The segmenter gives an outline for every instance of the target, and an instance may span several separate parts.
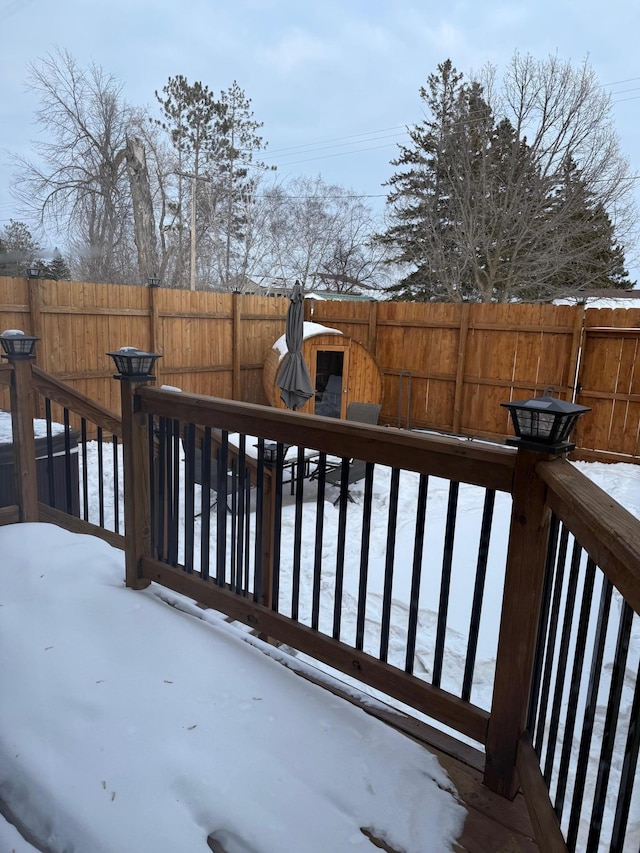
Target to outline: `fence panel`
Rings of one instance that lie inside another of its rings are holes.
[[[640,368],[636,365],[640,354],[640,309],[589,309],[585,316],[584,339],[579,377],[580,387],[578,402],[592,408],[592,412],[580,422],[577,432],[578,447],[611,453],[640,455]]]
[[[469,332],[466,348],[461,433],[496,437],[508,434],[508,413],[499,407],[501,402],[538,395],[548,386],[552,386],[562,397],[571,399],[573,382],[571,370],[571,353],[575,333],[573,319],[576,308],[569,306],[479,304],[470,306]]]

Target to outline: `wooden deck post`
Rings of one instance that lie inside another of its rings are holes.
[[[21,522],[38,522],[39,518],[35,440],[34,435],[34,404],[32,384],[32,356],[8,356],[9,360],[13,367],[13,373],[10,391],[12,422],[12,435],[15,458],[14,475],[15,491]]]
[[[514,473],[513,500],[502,610],[491,713],[487,734],[484,782],[492,790],[512,800],[517,792],[516,758],[519,739],[525,728],[535,653],[548,541],[550,510],[545,506],[546,486],[536,472],[536,464],[549,459],[548,455],[528,450],[519,450]]]
[[[126,586],[138,590],[148,587],[150,581],[141,577],[140,566],[142,557],[151,555],[150,476],[149,472],[148,453],[149,446],[147,416],[136,410],[136,390],[138,386],[148,384],[148,380],[133,380],[117,376],[121,381],[121,409],[122,419],[125,521],[125,572]]]

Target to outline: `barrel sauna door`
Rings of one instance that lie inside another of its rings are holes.
[[[343,347],[326,347],[313,350],[312,368],[313,372],[312,379],[314,386],[314,414],[342,419],[346,416],[349,356],[348,350]]]

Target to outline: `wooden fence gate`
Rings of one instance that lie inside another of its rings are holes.
[[[613,323],[613,309],[586,312],[577,385],[577,402],[592,409],[590,415],[577,425],[576,444],[583,450],[597,450],[599,458],[609,457],[613,461],[620,461],[619,454],[640,455],[640,308],[615,312],[615,327]]]

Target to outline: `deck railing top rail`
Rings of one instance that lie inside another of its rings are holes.
[[[407,432],[377,426],[348,423],[330,418],[282,411],[267,407],[192,394],[179,394],[150,386],[138,388],[137,394],[142,412],[170,418],[178,417],[188,422],[259,436],[267,439],[313,448],[328,454],[359,459],[506,492],[512,491],[516,452],[510,448],[486,442]]]

